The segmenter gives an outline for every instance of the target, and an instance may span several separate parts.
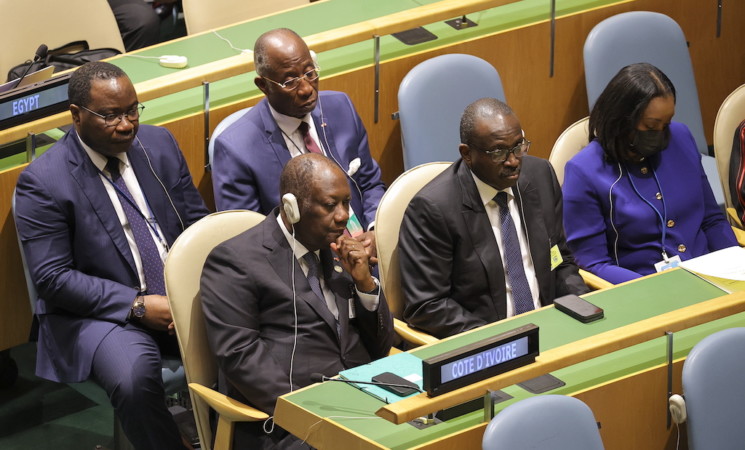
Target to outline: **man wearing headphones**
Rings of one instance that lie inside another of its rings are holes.
[[[465,109],[460,126],[460,159],[424,187],[412,200],[404,216],[399,239],[401,274],[406,303],[404,317],[408,323],[437,337],[442,338],[550,304],[559,296],[584,293],[588,291],[567,248],[562,222],[562,203],[561,188],[548,161],[526,155],[530,145],[523,132],[519,121],[509,106],[496,99],[484,98],[473,103]]]
[[[262,223],[215,248],[206,260],[201,281],[201,295],[209,342],[226,383],[219,388],[230,397],[254,406],[272,416],[278,396],[312,383],[311,374],[316,373],[332,376],[345,369],[364,364],[388,354],[393,338],[392,318],[377,280],[371,275],[368,257],[361,243],[345,234],[351,198],[347,177],[335,163],[322,155],[308,154],[290,160],[282,172],[280,181],[281,207],[273,210]],[[269,422],[236,424],[233,448],[285,448],[300,444],[299,440]]]
[[[374,256],[375,244],[372,229],[378,204],[384,192],[379,166],[370,154],[366,130],[348,96],[340,92],[318,91],[319,68],[302,38],[289,29],[276,29],[259,36],[254,47],[254,58],[257,76],[254,82],[267,97],[223,131],[215,140],[212,167],[213,186],[217,210],[248,209],[268,214],[280,200],[277,181],[283,166],[292,158],[305,153],[321,153],[338,165],[348,176],[351,190],[350,217],[347,227],[351,234],[364,243],[370,255]]]
[[[17,182],[15,215],[17,228],[32,279],[38,292],[35,311],[39,323],[36,374],[45,379],[68,383],[91,379],[105,389],[127,436],[137,449],[186,449],[166,404],[161,372],[161,352],[179,355],[163,279],[163,259],[177,235],[208,212],[193,183],[184,159],[172,135],[162,128],[138,124],[144,106],[140,104],[131,81],[121,69],[103,61],[82,65],[70,78],[68,92],[74,128],[25,169]]]

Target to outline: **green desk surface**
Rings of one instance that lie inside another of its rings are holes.
[[[326,0],[298,10],[293,10],[254,21],[246,22],[221,29],[219,33],[239,49],[251,49],[256,39],[264,32],[277,27],[289,27],[303,36],[307,36],[433,3],[438,0]],[[550,2],[545,0],[524,0],[469,15],[479,26],[459,31],[442,22],[425,26],[439,39],[408,47],[392,36],[382,36],[380,42],[381,61],[387,60],[546,20],[550,17]],[[191,67],[234,56],[239,53],[212,32],[192,36],[137,53],[143,56],[157,56],[165,54],[187,55]],[[201,88],[196,88],[147,102],[144,123],[161,123],[202,110],[203,93]],[[323,77],[373,64],[373,42],[371,40],[320,53],[318,57]],[[211,106],[216,107],[260,95],[260,91],[252,84],[255,73],[251,73],[212,83],[210,88]],[[125,56],[114,61],[127,72],[135,83],[172,73],[178,70],[160,67],[156,60],[147,60]],[[563,0],[557,2],[557,17],[616,3],[621,0]]]
[[[452,338],[431,346],[412,351],[417,357],[426,358],[528,323],[534,323],[540,327],[540,347],[543,351],[677,309],[725,295],[723,291],[682,270],[675,270],[652,277],[591,294],[587,298],[605,310],[605,318],[589,324],[583,324],[550,307],[490,325],[474,332]],[[321,417],[332,418],[336,423],[386,447],[402,449],[428,442],[483,422],[483,411],[477,411],[420,431],[409,424],[395,425],[373,415],[384,403],[355,388],[341,383],[325,383],[284,396],[287,400]],[[566,383],[564,387],[551,391],[552,394],[570,394],[664,363],[666,359],[666,339],[662,337],[612,353],[552,373]],[[675,359],[686,356],[692,347],[704,337],[721,329],[745,325],[745,312],[675,333],[674,337]],[[515,398],[497,405],[499,409],[532,395],[518,386],[511,386],[503,390]]]
[[[433,3],[439,0],[326,0],[297,10],[293,10],[253,21],[236,24],[219,30],[220,35],[230,40],[236,48],[251,49],[258,36],[264,32],[279,27],[289,27],[303,36],[307,36]],[[550,19],[550,2],[546,0],[522,0],[513,3],[471,14],[467,17],[478,23],[476,27],[458,31],[443,22],[429,24],[424,27],[437,36],[436,40],[412,46],[405,45],[392,36],[382,36],[380,40],[381,61],[392,59],[523,26]],[[153,57],[168,54],[185,55],[189,60],[189,68],[234,56],[239,53],[212,32],[208,32],[182,38],[151,48],[131,53],[135,55]],[[140,122],[150,124],[162,124],[203,111],[204,90],[199,87],[145,102],[146,108]],[[318,57],[322,72],[322,78],[373,64],[373,41],[371,40],[320,53]],[[210,83],[210,108],[216,108],[261,95],[253,82],[256,73],[252,72]],[[162,68],[155,59],[142,59],[125,54],[112,62],[124,69],[135,84],[144,81],[174,73],[180,69]],[[557,0],[556,13],[558,17],[621,2],[625,0]],[[25,156],[18,155],[0,160],[0,171],[25,163]],[[372,79],[370,85],[370,102],[373,97]]]

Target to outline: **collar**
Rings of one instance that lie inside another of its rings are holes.
[[[494,198],[498,192],[505,192],[508,197],[508,202],[514,198],[513,188],[509,187],[501,190],[498,190],[491,186],[485,183],[481,180],[469,169],[469,171],[476,185],[482,205],[486,206],[490,202],[494,200]]]
[[[278,126],[284,133],[285,135],[290,136],[296,132],[301,122],[307,122],[312,129],[313,123],[310,113],[301,119],[294,117],[285,115],[278,112],[267,102],[271,114]]]
[[[99,171],[103,172],[108,161],[107,157],[93,149],[84,142],[76,132],[76,136],[81,145],[92,162]],[[121,160],[124,164],[127,169],[130,166],[127,153],[125,152],[114,156]]]
[[[290,232],[287,229],[282,219],[281,214],[277,214],[276,219],[289,245],[295,255],[296,259],[300,260],[309,251],[301,242],[294,238]],[[314,253],[320,258],[320,250],[318,250]]]

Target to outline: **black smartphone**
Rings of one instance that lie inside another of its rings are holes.
[[[554,300],[554,304],[557,309],[584,323],[588,323],[600,319],[604,317],[604,312],[602,308],[600,308],[576,295],[565,295]]]
[[[416,384],[391,372],[384,372],[373,377],[371,381],[378,383],[387,383],[379,385],[382,388],[402,397],[419,392],[418,387]],[[403,385],[401,386],[391,386],[387,384]],[[407,388],[406,386],[412,386]]]

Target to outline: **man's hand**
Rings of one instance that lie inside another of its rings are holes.
[[[366,249],[362,243],[353,238],[342,235],[335,242],[331,244],[331,248],[338,256],[343,267],[352,277],[355,283],[356,288],[361,292],[371,292],[377,287],[370,272],[368,254]]]
[[[170,332],[168,333],[173,335],[174,328],[167,296],[157,295],[147,295],[143,297],[145,306],[145,315],[139,320],[143,325],[151,329]]]
[[[363,244],[364,249],[368,256],[369,264],[375,265],[378,263],[376,243],[376,238],[374,230],[373,230],[362,233],[355,237],[356,240]]]

